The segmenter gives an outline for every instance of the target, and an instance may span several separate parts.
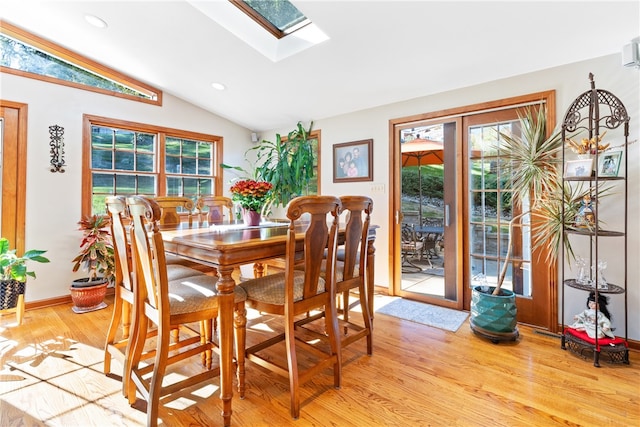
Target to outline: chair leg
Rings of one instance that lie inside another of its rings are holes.
[[[105,343],[104,354],[103,371],[106,376],[111,372],[111,365],[112,357],[108,347],[114,344],[116,333],[122,318],[123,312],[122,308],[123,304],[123,300],[116,294],[114,301],[114,306],[112,316]],[[123,383],[124,381],[124,375],[123,377]]]
[[[368,302],[368,297],[366,289],[367,285],[363,282],[359,285],[360,303],[364,325],[365,329],[369,331],[366,337],[367,341],[367,354],[371,357],[373,347],[372,343],[373,327],[373,323],[371,314],[369,309],[370,305]]]
[[[141,319],[137,319],[137,315],[134,315],[133,330],[128,343],[125,359],[125,367],[124,374],[127,378],[127,382],[123,382],[123,387],[127,387],[125,394],[130,405],[134,404],[136,400],[136,383],[133,377],[135,375],[133,371],[138,368],[146,339],[148,328],[148,319],[143,315]]]
[[[243,301],[242,303],[237,303],[234,311],[235,345],[235,353],[237,365],[237,370],[238,392],[240,398],[244,400],[245,394],[245,360],[246,338],[246,325],[247,321],[246,314],[247,312]]]
[[[299,388],[299,379],[295,340],[295,325],[292,319],[287,319],[285,325],[285,341],[289,371],[290,393],[290,411],[292,418],[298,420],[300,411]]]
[[[334,387],[338,390],[341,386],[341,341],[338,330],[338,324],[337,311],[335,303],[335,298],[329,297],[325,304],[325,312],[329,317],[325,317],[326,323],[326,333],[327,331],[331,352],[331,356],[334,360],[333,368],[334,370]]]
[[[205,346],[207,343],[212,341],[212,320],[211,319],[207,320],[199,321],[200,341],[201,345]],[[201,353],[201,363],[207,370],[211,369],[212,361],[212,349],[207,349]]]
[[[156,351],[153,374],[149,389],[149,394],[147,404],[147,427],[156,427],[158,419],[159,403],[162,390],[162,384],[166,369],[168,360],[168,351],[170,340],[170,331],[165,330],[168,329],[161,324],[158,327],[158,333]]]
[[[349,298],[349,290],[345,290],[342,294],[343,314],[343,318],[345,322],[349,322],[349,311],[350,307]]]

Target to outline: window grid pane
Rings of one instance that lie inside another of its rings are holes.
[[[483,272],[493,282],[497,282],[497,276],[507,254],[509,231],[509,222],[514,214],[511,203],[511,181],[505,159],[501,157],[500,146],[500,133],[512,129],[511,122],[471,127],[468,136],[470,153],[476,153],[470,163],[469,201],[471,208],[471,217],[469,234],[472,277]],[[514,238],[517,239],[507,267],[507,273],[503,286],[507,289],[530,289],[530,271],[531,243],[529,226],[514,227]]]
[[[91,213],[105,213],[104,202],[108,195],[143,195],[153,197],[161,195],[173,195],[190,197],[195,200],[201,195],[214,194],[216,186],[214,173],[218,170],[214,167],[216,142],[177,138],[150,130],[145,131],[92,124],[90,128],[90,164],[91,194],[87,195],[91,202]],[[159,185],[162,179],[167,187]]]
[[[167,194],[172,195],[189,197],[195,200],[202,195],[211,194],[214,186],[213,178],[214,164],[213,143],[171,137],[167,137],[165,149],[165,165]]]

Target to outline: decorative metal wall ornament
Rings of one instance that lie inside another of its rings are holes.
[[[64,128],[57,125],[49,126],[50,140],[50,153],[51,157],[50,164],[51,166],[50,171],[53,173],[58,172],[65,173],[64,167],[65,165],[64,154],[65,154],[64,147]]]

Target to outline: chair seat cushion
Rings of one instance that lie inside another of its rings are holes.
[[[578,338],[583,341],[592,345],[596,344],[595,338],[589,337],[586,331],[578,330],[574,328],[568,327],[564,330],[565,333],[573,336]],[[598,339],[598,346],[610,346],[621,345],[628,346],[627,342],[623,338],[617,337],[613,338],[605,337]]]
[[[167,265],[167,277],[169,282],[175,280],[188,277],[195,276],[203,274],[203,273],[197,270],[182,265],[176,264]]]
[[[165,253],[165,258],[167,266],[168,265],[175,265],[173,264],[184,265],[189,263],[191,262],[179,256],[169,253]]]
[[[340,261],[336,261],[335,271],[336,275],[336,282],[340,282],[344,280],[344,262]],[[359,267],[357,264],[354,268],[353,277],[357,277],[360,275],[359,272]],[[321,271],[324,273],[326,270],[326,260],[323,260],[322,263],[321,267]]]
[[[200,311],[218,307],[218,292],[216,288],[217,278],[196,272],[198,274],[169,281],[169,291],[170,311],[171,315]],[[246,300],[247,296],[246,292],[241,288],[237,286],[234,289],[235,298],[233,302],[237,303]]]
[[[245,290],[247,295],[247,299],[275,305],[284,305],[285,291],[285,273],[282,272],[243,282],[238,285]],[[305,274],[303,270],[294,270],[294,301],[300,301],[303,297],[304,280]],[[325,279],[319,278],[317,292],[321,293],[325,291]]]

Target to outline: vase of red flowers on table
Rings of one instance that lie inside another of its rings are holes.
[[[232,196],[232,200],[239,203],[243,210],[243,219],[246,226],[255,226],[259,225],[261,216],[261,211],[268,199],[269,193],[272,188],[272,184],[265,181],[258,181],[251,179],[237,181],[230,189]]]

